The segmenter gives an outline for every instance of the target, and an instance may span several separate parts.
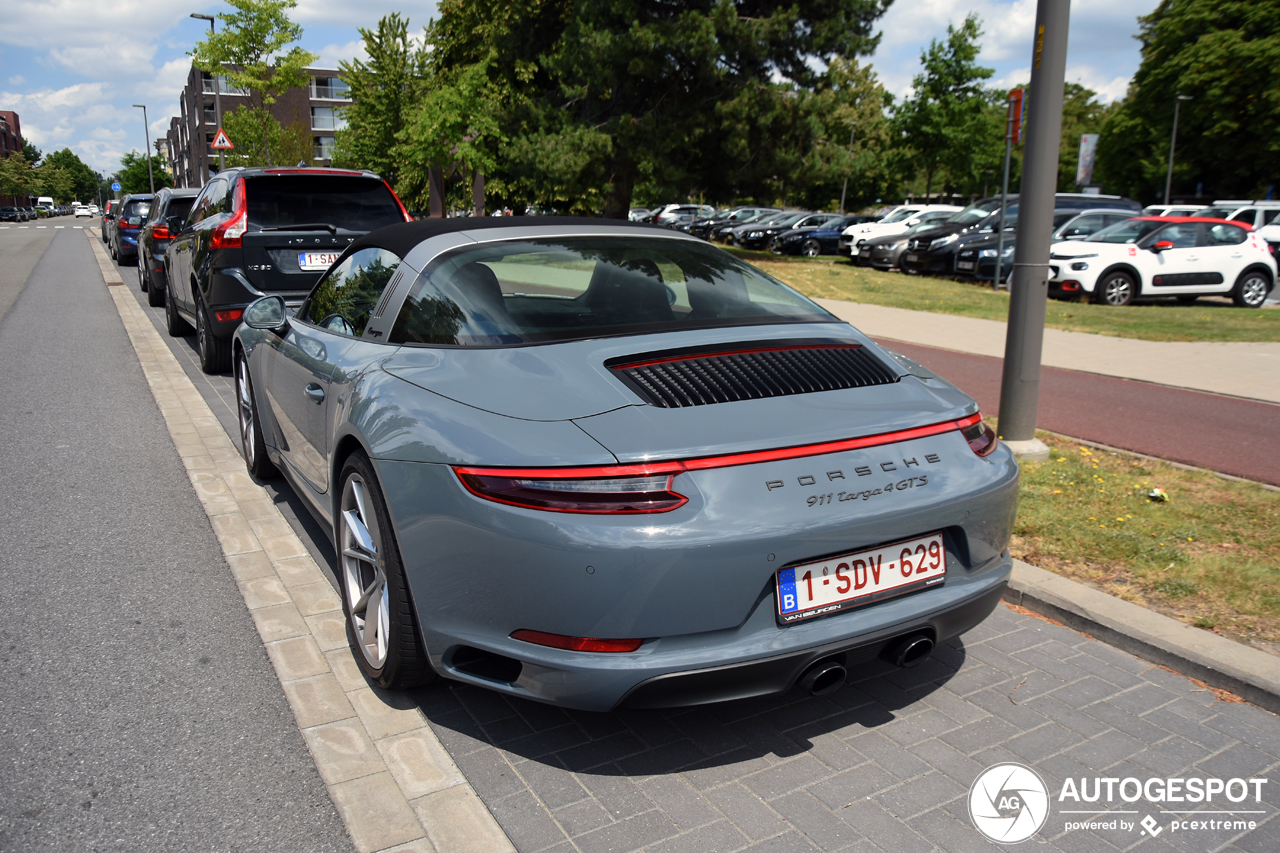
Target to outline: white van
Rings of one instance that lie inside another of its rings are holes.
[[[53,197],[38,197],[36,207],[41,208],[52,214],[55,205]]]

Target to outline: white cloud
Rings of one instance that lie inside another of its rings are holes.
[[[8,78],[8,84],[15,86],[20,86],[26,82],[26,79],[20,75],[15,75]]]
[[[355,27],[376,28],[379,19],[394,12],[399,12],[401,16],[409,19],[411,29],[419,29],[427,24],[429,20],[437,15],[436,2],[406,2],[402,0],[365,0],[356,4],[348,0],[298,0],[297,6],[291,14],[292,19],[303,25],[330,25]]]
[[[366,60],[368,56],[364,49],[363,39],[358,39],[343,44],[329,44],[317,51],[320,58],[314,63],[314,67],[337,69],[341,61],[350,61],[356,58]]]

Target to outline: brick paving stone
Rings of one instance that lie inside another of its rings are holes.
[[[787,830],[787,823],[766,803],[755,794],[739,784],[734,783],[706,792],[705,799],[751,840],[755,841],[771,837]]]
[[[978,773],[997,762],[1032,765],[1055,794],[1065,778],[1203,776],[1278,778],[1265,793],[1265,808],[1280,815],[1280,718],[1252,706],[1224,703],[1188,680],[1059,626],[999,608],[980,628],[937,649],[935,658],[910,671],[875,662],[855,669],[843,689],[820,699],[800,693],[696,708],[604,714],[567,711],[458,684],[438,685],[412,694],[435,732],[522,853],[652,853],[764,851],[768,853],[899,853],[993,849],[971,826],[966,795]],[[1204,852],[1185,835],[1109,840],[1104,832],[1060,831],[1066,817],[1054,814],[1038,838],[1045,852],[1117,850]],[[1241,839],[1222,838],[1213,844],[1246,853],[1278,850],[1279,816]]]
[[[787,821],[793,828],[822,850],[841,850],[862,839],[863,835],[841,819],[821,802],[807,792],[795,792],[770,803]]]
[[[931,810],[966,794],[970,786],[961,784],[938,772],[932,772],[920,778],[902,784],[878,795],[872,799],[881,804],[886,810],[904,820]]]

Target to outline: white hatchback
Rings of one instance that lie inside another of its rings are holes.
[[[89,208],[85,206],[77,206],[74,210],[74,214],[77,218],[82,217],[90,217],[92,214]]]
[[[1261,308],[1275,282],[1278,267],[1265,241],[1242,223],[1197,217],[1136,217],[1106,228],[1081,241],[1055,243],[1051,248],[1049,294],[1055,296],[1089,295],[1095,302],[1117,306],[1127,305],[1140,298],[1173,297],[1188,303],[1203,295],[1227,295],[1240,307]]]

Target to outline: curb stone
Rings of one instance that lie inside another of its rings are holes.
[[[362,853],[391,850],[418,853],[515,853],[515,848],[436,737],[419,708],[404,695],[374,689],[361,676],[348,647],[340,597],[261,486],[248,475],[239,452],[131,293],[93,233],[86,232],[97,263],[188,476],[221,546],[322,779],[356,849]]]
[[[1280,657],[1194,627],[1048,571],[1014,560],[1014,570],[1003,599],[1054,619],[1131,654],[1199,680],[1212,687],[1229,690],[1256,705],[1274,713],[1280,713]]]

